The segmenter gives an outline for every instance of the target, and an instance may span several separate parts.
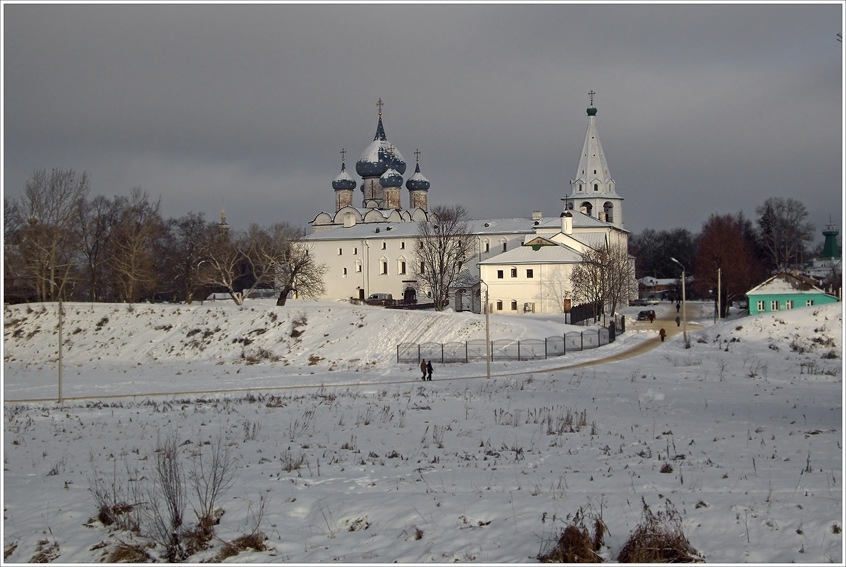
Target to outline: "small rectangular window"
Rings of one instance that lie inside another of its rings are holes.
[[[425,264],[424,262],[420,262],[420,268],[419,270],[420,274],[424,274],[425,272]]]
[[[516,300],[512,300],[511,305],[511,310],[517,311],[517,302]]]
[[[342,248],[339,248],[338,251],[338,255],[342,255],[343,251]]]
[[[357,253],[357,247],[354,247],[353,252],[354,255],[357,255],[358,251]]]
[[[405,249],[405,243],[406,242],[402,241],[401,240],[400,249]]]
[[[772,300],[770,303],[770,311],[778,311],[779,309],[779,305],[778,300]]]
[[[504,277],[504,271],[502,270],[497,270],[497,278],[499,279],[503,279]]]
[[[794,305],[794,304],[793,300],[786,300],[785,303],[785,309],[793,309]]]
[[[348,269],[347,268],[343,268],[343,276],[346,277],[348,272]]]
[[[386,249],[386,242],[383,241],[381,244],[381,249],[384,250]]]
[[[386,261],[382,261],[381,264],[381,274],[383,275],[387,275],[388,271],[388,262]]]
[[[815,304],[814,301],[815,300],[810,299],[808,300],[806,300],[806,306],[813,306]]]
[[[526,272],[526,277],[530,279],[534,278],[533,277],[533,269],[527,269]]]
[[[757,301],[757,309],[760,313],[761,312],[765,311],[765,302],[764,300],[761,300]]]
[[[507,250],[507,242],[503,242],[502,245],[502,252],[508,251]]]
[[[512,268],[511,271],[511,276],[512,278],[516,278],[517,276],[517,270],[516,268]]]
[[[496,308],[499,312],[500,311],[503,309],[503,302],[500,300],[499,299],[496,303]]]
[[[404,262],[400,262],[400,272],[398,272],[402,275],[405,275],[406,273],[406,263]]]

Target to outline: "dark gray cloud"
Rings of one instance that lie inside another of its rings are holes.
[[[599,133],[623,203],[624,222],[630,231],[681,226],[697,231],[709,214],[742,211],[749,215],[770,195],[803,200],[819,228],[830,217],[841,222],[843,102],[842,82],[841,5],[395,5],[4,5],[4,191],[16,197],[35,168],[69,167],[90,172],[95,194],[126,194],[135,185],[162,199],[164,214],[173,218],[194,210],[216,219],[223,201],[232,226],[285,221],[303,226],[320,211],[334,208],[331,181],[339,170],[341,146],[351,166],[374,135],[380,96],[387,135],[411,164],[419,147],[422,172],[431,180],[430,204],[464,204],[474,217],[525,216],[536,210],[556,215],[576,169],[586,126],[587,92],[595,90]]]

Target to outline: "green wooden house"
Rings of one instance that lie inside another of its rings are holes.
[[[750,315],[761,313],[793,309],[838,302],[838,297],[828,294],[818,287],[813,279],[789,273],[783,272],[773,276],[746,293]]]

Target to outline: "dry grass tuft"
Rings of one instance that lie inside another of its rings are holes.
[[[139,563],[148,562],[152,560],[143,545],[135,544],[129,544],[121,542],[109,553],[104,562],[109,563]]]
[[[604,561],[602,557],[597,554],[604,544],[604,538],[607,528],[600,516],[593,518],[593,535],[585,525],[585,511],[580,508],[571,522],[565,529],[552,549],[537,558],[541,563],[600,563]]]
[[[666,500],[666,510],[653,514],[644,500],[643,507],[643,519],[621,550],[617,558],[619,563],[685,563],[704,562],[704,560],[690,544],[683,532],[681,526],[682,520],[670,502]]]
[[[228,558],[236,556],[241,552],[250,549],[257,551],[265,551],[267,547],[264,542],[267,540],[267,537],[261,530],[253,533],[241,536],[230,542],[226,542],[223,547],[211,560],[212,563],[219,563]]]
[[[554,548],[538,558],[541,563],[599,563],[604,560],[594,551],[594,544],[590,535],[586,528],[569,525],[565,529]]]

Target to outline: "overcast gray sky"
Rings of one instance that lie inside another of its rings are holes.
[[[421,171],[430,181],[429,206],[463,204],[474,218],[559,214],[576,170],[587,124],[588,91],[594,90],[598,129],[612,176],[623,199],[623,219],[629,231],[685,227],[697,233],[709,214],[743,211],[748,215],[770,195],[804,201],[819,232],[829,219],[841,224],[843,204],[843,46],[835,35],[843,30],[842,4],[806,5],[58,5],[4,4],[4,189],[7,196],[18,196],[34,170],[58,167],[89,171],[93,194],[126,195],[136,185],[160,200],[166,218],[199,211],[215,221],[225,200],[227,219],[235,228],[285,221],[304,227],[320,211],[335,211],[331,182],[340,169],[340,149],[347,148],[348,171],[376,133],[378,98],[382,98],[386,136],[405,156],[412,174],[415,148],[420,150]]]

